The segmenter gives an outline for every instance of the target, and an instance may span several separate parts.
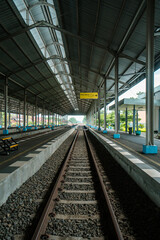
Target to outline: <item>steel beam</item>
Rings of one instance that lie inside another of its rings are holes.
[[[47,2],[43,0],[38,0],[40,1],[31,5],[29,5],[28,9],[29,11],[36,6],[41,5],[39,6],[44,5],[49,7],[53,7],[51,8],[55,9],[54,5]]]
[[[144,66],[146,65],[146,63],[142,61],[132,57],[123,53],[120,53],[119,56],[121,58],[125,58],[132,61],[133,62],[137,63]]]
[[[86,44],[97,47],[98,48],[105,50],[105,51],[111,53],[109,54],[114,55],[115,53],[114,51],[101,44],[94,42],[91,41],[82,37],[71,32],[59,27],[45,21],[39,21],[35,23],[16,32],[11,35],[9,35],[0,39],[0,42],[4,41],[11,38],[15,37],[21,34],[29,31],[34,28],[39,27],[48,27],[61,32],[62,33],[76,39],[86,43]]]

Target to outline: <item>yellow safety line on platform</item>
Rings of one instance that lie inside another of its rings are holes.
[[[159,166],[160,166],[160,163],[158,163],[151,159],[145,156],[143,156],[139,153],[127,146],[115,140],[108,136],[105,138],[109,138],[110,140],[115,142],[116,143],[121,145],[131,151],[134,152],[141,157],[146,159],[146,160],[150,161]]]
[[[42,142],[24,151],[10,158],[5,161],[1,162],[0,165],[4,165],[3,164],[8,162],[14,159],[19,156],[20,156],[25,153],[29,151],[42,144],[49,140],[57,137],[58,135],[54,136],[53,138],[53,136]]]

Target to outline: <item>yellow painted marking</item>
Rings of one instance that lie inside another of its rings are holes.
[[[9,138],[2,138],[2,140],[12,139],[10,138],[12,137],[7,137]]]
[[[0,165],[4,165],[3,164],[8,162],[16,158],[17,157],[21,156],[22,155],[27,152],[28,152],[33,149],[39,146],[40,145],[41,145],[47,141],[51,139],[55,138],[59,135],[58,134],[55,136],[53,136],[42,142],[36,145],[35,145],[32,147],[14,156],[0,163]]]
[[[86,92],[82,93],[81,91],[80,95],[80,99],[98,99],[98,92]]]
[[[132,152],[136,153],[138,155],[143,158],[144,158],[149,161],[159,166],[160,166],[160,163],[158,163],[151,159],[145,156],[143,156],[139,153],[127,146],[115,140],[108,136],[106,137],[108,138],[112,141],[113,141],[122,146],[126,148]]]
[[[18,144],[13,145],[9,146],[11,148],[18,146]]]

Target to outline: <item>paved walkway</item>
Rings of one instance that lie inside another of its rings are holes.
[[[144,132],[141,136],[133,135],[133,134],[131,135],[127,133],[123,132],[119,132],[120,134],[120,139],[113,139],[114,130],[108,130],[107,134],[103,134],[102,132],[98,132],[107,138],[115,142],[125,149],[129,151],[140,159],[141,159],[146,163],[151,165],[155,168],[159,170],[160,170],[160,140],[156,139],[155,140],[154,144],[158,146],[158,154],[149,154],[147,155],[142,152],[143,146],[146,142],[145,134]]]

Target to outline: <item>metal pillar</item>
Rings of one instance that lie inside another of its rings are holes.
[[[158,132],[160,132],[160,106],[159,109],[159,127]]]
[[[8,105],[8,79],[6,76],[5,80],[4,93],[4,97],[5,111],[4,126],[3,134],[8,134],[7,126],[8,124],[7,123],[7,119]]]
[[[18,105],[17,108],[17,119],[16,124],[17,122],[16,127],[18,127],[18,115],[19,117],[18,110]]]
[[[49,120],[50,116],[50,112],[48,108],[48,127],[50,127],[50,118]]]
[[[137,127],[136,125],[137,132],[138,130],[138,111],[137,109],[137,114],[136,115],[137,119],[136,123]]]
[[[128,111],[126,107],[125,116],[125,130],[127,133],[128,125]]]
[[[43,101],[43,125],[42,123],[43,127],[44,129],[44,108],[45,106]]]
[[[28,108],[29,104],[27,104],[27,127],[28,125]]]
[[[11,119],[10,106],[10,98],[8,101],[8,107],[9,119],[8,124],[10,128],[11,126]]]
[[[155,0],[147,0],[147,35],[146,33],[147,39],[147,53],[146,72],[146,145],[143,145],[143,152],[147,154],[150,153],[157,153],[157,146],[154,146],[154,124],[153,120],[154,112],[154,16]]]
[[[133,107],[133,134],[135,134],[135,110],[136,112],[135,108],[135,104]]]
[[[23,131],[27,131],[26,126],[26,99],[27,95],[26,94],[26,90],[24,90],[24,103],[23,116]]]
[[[39,129],[37,127],[37,96],[35,96],[35,129]]]
[[[21,105],[19,100],[19,128],[21,126],[20,121],[20,109]]]
[[[97,100],[95,100],[95,127],[97,127]]]
[[[115,133],[113,137],[116,138],[120,138],[120,134],[118,132],[118,57],[116,57],[115,62]]]
[[[2,110],[0,113],[0,128],[2,128],[2,121],[3,123],[2,114]]]
[[[118,110],[118,130],[120,130],[120,110]]]
[[[101,130],[100,125],[100,90],[99,88],[98,101],[98,130],[100,131]]]
[[[52,121],[54,126],[54,111],[53,113],[53,120]]]
[[[106,80],[104,80],[104,129],[103,133],[107,133],[106,126]]]
[[[38,120],[38,127],[39,125],[39,108],[37,108]]]

